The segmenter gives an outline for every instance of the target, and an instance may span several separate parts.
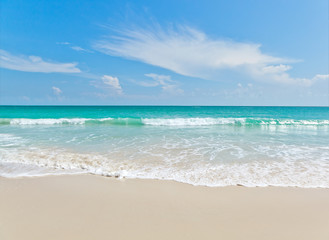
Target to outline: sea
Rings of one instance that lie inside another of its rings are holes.
[[[196,185],[215,187],[222,186],[236,186],[257,187],[276,186],[310,188],[329,188],[329,107],[254,107],[222,106],[0,106],[0,176],[10,178],[70,174],[94,174],[106,177],[170,180]]]

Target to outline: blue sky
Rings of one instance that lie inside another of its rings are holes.
[[[304,105],[329,106],[328,33],[328,0],[291,0],[287,1],[273,0],[193,1],[189,0],[171,1],[121,1],[36,1],[2,0],[1,4],[0,65],[0,104],[53,105],[234,105]]]

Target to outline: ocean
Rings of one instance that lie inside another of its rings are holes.
[[[195,185],[212,186],[222,186],[241,185],[249,187],[264,186],[286,186],[308,188],[329,188],[329,107],[232,107],[180,106],[0,106],[0,177],[16,177],[82,173],[123,178],[133,178],[171,180]]]

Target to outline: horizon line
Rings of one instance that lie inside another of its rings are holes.
[[[45,104],[43,105],[39,104],[33,105],[26,105],[20,104],[16,105],[12,104],[2,105],[0,103],[0,107],[329,107],[329,106],[323,105],[321,106],[317,105],[311,105],[305,106],[299,105],[301,106],[293,105],[128,105],[130,104],[124,105],[79,105],[81,104],[73,105],[66,104],[60,105],[53,105],[49,104],[49,105]]]

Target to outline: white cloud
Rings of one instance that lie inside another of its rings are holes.
[[[139,85],[146,87],[152,87],[161,86],[162,90],[165,92],[172,94],[182,94],[183,92],[183,90],[178,88],[178,87],[175,81],[172,80],[170,76],[164,75],[160,75],[152,73],[149,73],[144,75],[151,78],[155,81],[151,82],[138,82]]]
[[[86,51],[86,50],[78,46],[73,46],[71,47],[73,50],[80,51]]]
[[[317,74],[319,75],[316,75],[313,79],[314,81],[321,80],[328,80],[329,78],[329,74],[325,75]]]
[[[248,70],[247,71],[255,78],[262,81],[268,81],[277,83],[294,85],[305,86],[307,87],[312,85],[315,81],[316,80],[313,76],[313,78],[295,78],[290,76],[286,71],[290,70],[292,67],[288,65],[278,64],[280,65],[266,65],[262,65],[250,66]]]
[[[87,52],[91,53],[93,51],[88,50],[78,46],[72,46],[71,49],[72,49],[79,52]]]
[[[62,90],[59,88],[54,86],[52,87],[53,93],[54,95],[59,96],[62,94]]]
[[[93,51],[83,48],[79,46],[74,45],[69,42],[58,42],[55,44],[62,45],[66,45],[72,49],[73,50],[80,52],[85,52],[92,53]]]
[[[137,28],[133,29],[119,30],[117,35],[95,42],[94,48],[102,52],[110,55],[123,57],[129,59],[137,60],[142,62],[167,69],[182,75],[207,79],[218,79],[221,71],[225,70],[242,72],[256,80],[281,83],[285,84],[310,85],[314,82],[314,79],[300,78],[291,77],[287,72],[292,67],[283,63],[295,62],[292,60],[273,56],[263,53],[260,48],[260,44],[247,43],[232,41],[224,39],[211,39],[205,33],[189,27],[182,26],[175,29],[164,30],[160,27],[152,29],[141,29]]]
[[[108,87],[113,90],[118,94],[122,94],[123,93],[122,88],[119,82],[119,79],[117,77],[113,77],[108,75],[104,75],[102,78],[103,83]]]
[[[287,71],[291,69],[291,66],[287,65],[279,64],[281,65],[272,65],[266,66],[262,68],[263,73],[268,74],[275,74]]]
[[[40,57],[36,56],[17,56],[13,55],[6,51],[0,49],[0,67],[13,70],[28,72],[57,73],[78,73],[82,71],[76,67],[77,63],[60,63],[45,61]]]

